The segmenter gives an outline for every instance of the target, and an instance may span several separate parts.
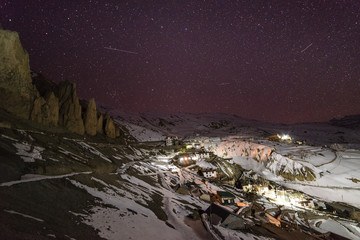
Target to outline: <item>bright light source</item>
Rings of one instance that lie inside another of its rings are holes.
[[[290,136],[287,134],[283,134],[281,135],[277,134],[278,138],[282,140],[290,140],[291,141],[292,140],[291,136]]]

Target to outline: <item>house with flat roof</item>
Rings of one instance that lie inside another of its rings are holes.
[[[218,173],[216,169],[205,169],[201,170],[202,175],[206,178],[217,178],[218,174]]]
[[[220,204],[227,205],[233,205],[235,202],[235,197],[232,193],[224,191],[217,191],[217,192],[213,197],[213,201],[216,202],[216,201],[220,203]]]

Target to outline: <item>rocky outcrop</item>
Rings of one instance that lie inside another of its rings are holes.
[[[78,97],[76,93],[76,84],[72,83],[68,81],[64,81],[59,84],[59,89],[58,93],[59,99],[59,124],[63,126],[70,131],[78,134],[83,135],[85,132],[84,124],[81,116],[82,110]]]
[[[30,118],[33,121],[49,126],[57,126],[59,117],[59,103],[57,97],[53,94],[55,93],[51,92],[47,94],[46,99],[42,97],[38,97],[34,102],[33,107]]]
[[[116,133],[115,126],[114,122],[112,118],[108,116],[105,117],[106,121],[105,128],[105,132],[106,136],[110,138],[114,138],[116,137]]]
[[[0,29],[0,108],[14,115],[48,126],[63,126],[70,131],[82,135],[85,133],[92,136],[105,133],[107,137],[114,138],[121,135],[119,127],[115,126],[113,119],[107,115],[104,125],[104,118],[102,114],[97,113],[95,99],[90,99],[87,106],[83,122],[82,115],[82,109],[76,91],[76,85],[66,80],[58,85],[48,80],[40,74],[30,71],[29,58],[28,54],[21,45],[18,33]]]
[[[250,142],[243,141],[238,139],[237,139],[230,138],[226,141],[221,142],[214,150],[214,153],[219,156],[234,157],[239,156],[246,157],[250,157],[257,160],[258,161],[265,162],[269,160],[271,154],[274,150],[274,148],[267,146]]]
[[[85,130],[88,135],[95,136],[97,132],[97,115],[95,99],[93,98],[92,97],[89,101],[86,111],[85,116],[84,123],[85,121]]]
[[[115,135],[116,137],[120,137],[120,133],[121,133],[119,126],[116,125],[115,128]]]
[[[350,214],[351,219],[353,219],[357,221],[358,222],[360,222],[360,212],[358,211],[354,211],[350,213]]]
[[[34,101],[33,107],[30,118],[31,120],[36,122],[38,123],[42,123],[42,106],[46,104],[45,98],[39,97]]]
[[[53,92],[50,92],[46,97],[46,105],[44,110],[43,113],[44,118],[43,122],[48,125],[53,126],[57,126],[59,119],[59,101],[58,99]]]
[[[314,171],[308,167],[299,162],[293,160],[280,154],[273,152],[271,155],[271,160],[267,162],[266,168],[277,175],[278,176],[282,175],[281,176],[286,179],[293,181],[296,179],[300,181],[313,181],[316,179],[316,175]]]
[[[96,128],[97,134],[103,134],[104,130],[103,132],[103,116],[101,113],[97,120],[97,130]]]
[[[28,54],[21,45],[18,33],[0,29],[0,107],[11,113],[23,118],[29,119],[34,99],[39,96],[39,95],[36,89],[32,84],[30,73],[29,58]]]

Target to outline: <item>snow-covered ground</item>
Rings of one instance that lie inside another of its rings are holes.
[[[83,139],[60,138],[53,141],[52,146],[42,142],[35,135],[44,133],[17,130],[17,133],[8,134],[1,133],[2,142],[6,142],[7,149],[13,149],[13,157],[23,164],[45,166],[34,170],[44,170],[44,175],[19,173],[9,176],[0,185],[0,191],[6,191],[37,183],[49,191],[47,183],[57,183],[55,190],[65,182],[72,191],[91,196],[94,201],[88,210],[66,211],[83,223],[99,231],[99,236],[108,239],[142,238],[167,239],[198,239],[196,232],[185,223],[184,218],[198,209],[205,210],[210,204],[190,195],[182,195],[174,191],[178,186],[195,185],[204,191],[213,193],[227,189],[240,198],[238,190],[206,181],[190,168],[180,168],[174,165],[171,160],[176,154],[152,148],[151,144],[145,143],[125,145],[108,145],[106,151],[100,147],[104,144],[91,143]],[[117,122],[125,126],[131,135],[139,141],[155,141],[164,140],[166,136],[178,136],[184,140],[200,142],[205,149],[230,160],[209,162],[202,160],[196,162],[196,166],[215,169],[231,177],[236,169],[229,167],[233,162],[245,169],[252,170],[261,176],[285,186],[328,201],[341,201],[360,208],[360,150],[356,147],[360,142],[359,130],[351,130],[326,124],[302,124],[291,126],[261,123],[230,115],[160,114],[132,114],[115,112]],[[358,225],[348,221],[324,217],[311,222],[311,226],[321,232],[334,231],[353,240],[360,237]],[[300,145],[272,142],[267,139],[268,135],[287,132],[299,140],[305,140],[313,145]],[[229,230],[218,226],[214,227],[227,239],[268,239],[266,238]],[[288,180],[277,173],[304,174],[310,170],[316,178],[311,181]],[[15,208],[5,208],[7,213],[41,222],[33,212],[21,211]],[[50,175],[57,167],[66,172]],[[275,207],[264,200],[264,207]],[[94,172],[82,172],[83,166]],[[97,169],[97,164],[107,166]],[[15,138],[18,133],[22,137]]]
[[[264,149],[273,147],[274,143],[265,140],[261,145],[248,142],[234,142],[233,137],[225,141],[220,139],[214,140],[208,140],[206,145],[210,150],[212,147],[219,156],[226,157],[231,156],[234,162],[246,169],[255,171],[265,178],[276,182],[290,188],[302,191],[310,195],[315,196],[328,201],[335,201],[344,202],[360,208],[360,182],[355,181],[360,179],[360,151],[356,150],[335,151],[329,148],[310,146],[301,146],[286,143],[276,144],[275,150],[269,155],[268,160],[262,160],[261,154]],[[289,181],[281,176],[277,176],[278,171],[294,174],[305,172],[305,168],[311,169],[316,177],[313,181]]]

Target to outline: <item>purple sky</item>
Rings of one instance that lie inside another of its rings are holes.
[[[23,44],[29,53],[31,67],[57,82],[66,79],[77,83],[79,96],[83,98],[95,97],[98,102],[131,111],[210,112],[221,112],[264,121],[291,123],[309,121],[325,121],[335,117],[360,113],[360,0],[262,1],[150,1],[106,1],[64,0],[60,1],[24,0],[8,1],[0,0],[0,22],[3,28],[19,32]]]

